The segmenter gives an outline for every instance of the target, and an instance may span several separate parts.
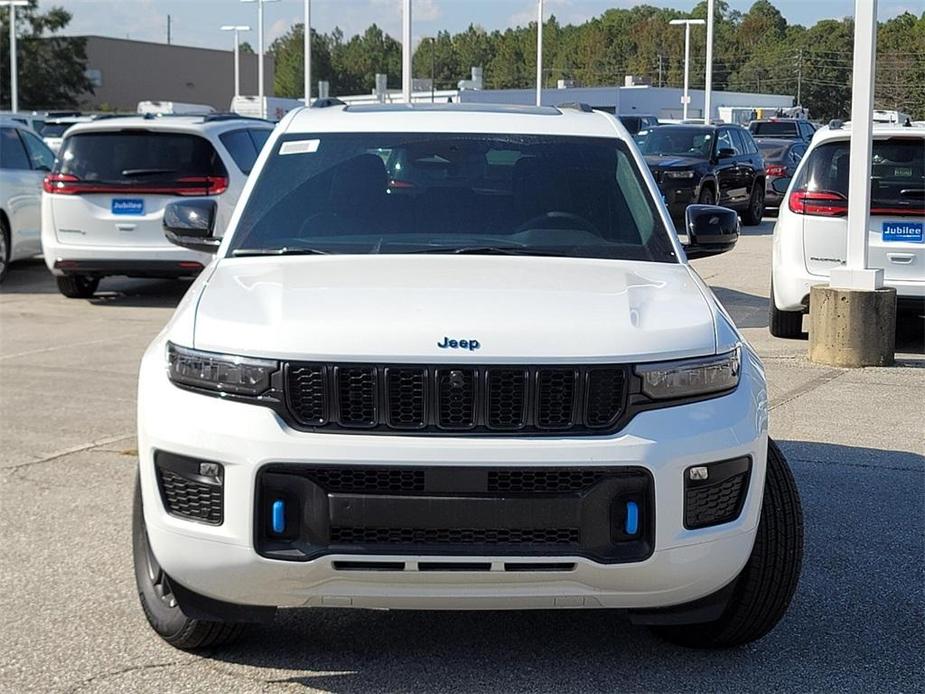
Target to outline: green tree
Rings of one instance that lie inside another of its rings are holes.
[[[22,110],[35,110],[49,108],[72,108],[77,106],[83,96],[94,91],[86,74],[86,42],[83,38],[57,36],[56,33],[65,28],[71,20],[71,13],[59,7],[52,7],[43,13],[39,12],[36,0],[30,0],[30,6],[17,8],[16,17],[18,70],[19,74],[19,105]],[[9,10],[0,10],[0,74],[9,76]],[[0,107],[10,109],[10,95],[7,91],[0,98]]]
[[[274,92],[277,96],[293,98],[302,98],[304,90],[304,24],[297,24],[286,33],[275,40],[267,51],[274,59],[275,68],[274,77]],[[312,62],[312,93],[317,97],[317,81],[322,80],[330,81],[333,76],[329,43],[327,35],[319,34],[313,29],[311,46]]]

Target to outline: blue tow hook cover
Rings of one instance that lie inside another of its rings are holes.
[[[285,504],[283,500],[277,498],[272,505],[272,515],[271,524],[273,533],[278,534],[282,534],[285,530]]]
[[[639,520],[639,511],[637,503],[634,501],[628,501],[626,507],[626,514],[625,531],[627,535],[634,535],[638,532]]]

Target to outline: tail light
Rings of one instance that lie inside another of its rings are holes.
[[[766,165],[766,171],[767,175],[772,176],[782,177],[787,175],[787,167],[780,165]]]
[[[81,180],[73,175],[53,173],[46,176],[43,181],[43,190],[48,193],[75,195],[94,193],[175,195],[180,196],[202,196],[219,195],[228,189],[228,178],[221,176],[198,176],[182,177],[169,183],[137,185],[130,183],[105,183]]]
[[[790,210],[796,214],[829,217],[840,217],[847,215],[847,197],[841,194],[827,191],[813,191],[799,190],[791,193],[788,202]]]

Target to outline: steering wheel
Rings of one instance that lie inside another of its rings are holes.
[[[541,228],[550,228],[546,223],[559,220],[567,220],[573,222],[577,222],[579,226],[574,228],[579,228],[597,236],[603,238],[601,233],[594,224],[585,218],[577,214],[560,211],[551,211],[536,216],[524,222],[515,229],[514,234],[532,229]]]

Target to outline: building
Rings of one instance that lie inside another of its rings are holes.
[[[653,115],[661,119],[681,119],[683,112],[682,100],[683,89],[637,85],[631,86],[596,87],[570,87],[542,90],[542,105],[554,105],[576,102],[585,103],[594,108],[622,115]],[[711,102],[712,119],[720,118],[719,108],[727,107],[772,108],[791,108],[794,104],[794,97],[786,95],[748,93],[713,90]],[[535,103],[536,89],[482,90],[465,90],[459,92],[458,101],[465,103],[494,103],[531,105]],[[688,118],[703,118],[704,90],[691,89]]]
[[[94,86],[94,94],[88,94],[80,105],[87,110],[109,109],[123,111],[135,111],[138,102],[146,100],[183,102],[209,105],[219,111],[228,111],[234,94],[234,73],[233,50],[226,51],[98,36],[86,36],[87,74]],[[241,53],[241,94],[257,94],[257,55]],[[265,59],[265,89],[267,97],[273,95],[274,61],[268,55]]]

